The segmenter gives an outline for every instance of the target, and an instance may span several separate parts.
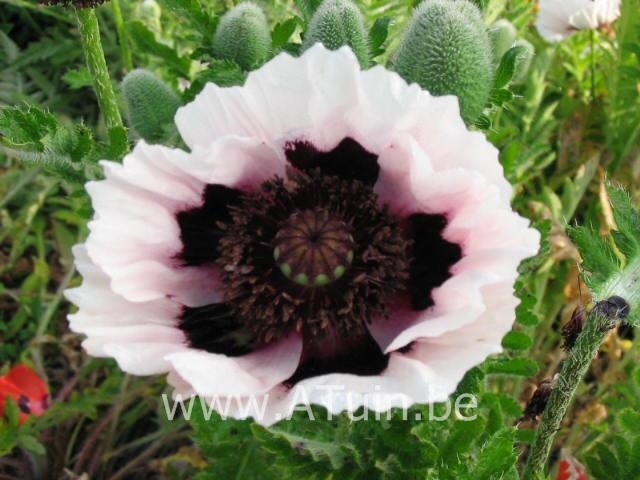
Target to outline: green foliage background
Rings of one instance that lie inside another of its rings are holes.
[[[309,479],[516,479],[536,424],[519,419],[536,383],[553,375],[563,357],[559,330],[577,305],[621,292],[638,304],[628,273],[640,263],[640,228],[637,208],[640,190],[640,0],[624,0],[622,17],[608,30],[578,33],[558,45],[548,45],[535,33],[533,1],[479,0],[487,24],[506,17],[537,50],[525,79],[512,81],[519,51],[512,49],[497,63],[492,97],[476,124],[500,150],[505,173],[515,188],[514,207],[532,220],[545,237],[542,253],[522,265],[517,291],[521,300],[514,329],[502,340],[506,351],[470,371],[456,391],[478,396],[477,420],[426,421],[430,407],[413,407],[405,421],[399,411],[380,421],[354,421],[342,414],[331,421],[311,422],[303,411],[269,429],[245,421],[193,418],[191,423],[167,420],[160,395],[167,392],[164,379],[128,377],[111,361],[86,358],[79,347],[80,338],[68,331],[63,290],[77,284],[70,248],[86,236],[86,223],[92,212],[82,183],[100,176],[99,158],[118,158],[138,139],[130,128],[127,138],[110,138],[103,124],[80,46],[74,12],[25,0],[0,0],[0,368],[28,361],[48,380],[55,403],[46,415],[18,428],[16,407],[7,407],[6,420],[0,420],[0,474],[5,478],[73,478],[86,472],[90,478]],[[558,435],[551,473],[563,447],[588,466],[590,478],[636,479],[640,477],[640,349],[630,326],[611,333],[579,390],[577,398]],[[232,61],[215,58],[211,42],[220,17],[235,1],[176,0],[120,1],[133,66],[152,70],[187,103],[209,80],[224,86],[242,84],[247,72]],[[414,6],[410,0],[359,0],[370,34],[371,63],[390,61]],[[297,53],[318,0],[259,2],[269,17],[273,55],[282,50]],[[109,72],[118,84],[129,69],[110,2],[97,9]],[[605,188],[609,181],[623,186],[628,193]],[[578,289],[580,268],[588,273]],[[327,414],[314,407],[317,418]]]

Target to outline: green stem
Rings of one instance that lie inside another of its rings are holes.
[[[590,29],[590,64],[591,70],[590,74],[591,78],[591,103],[595,102],[596,98],[596,67],[595,50],[596,46],[594,29]]]
[[[120,112],[111,80],[109,74],[100,38],[98,20],[94,10],[90,8],[77,9],[77,18],[87,65],[93,81],[93,85],[102,114],[108,131],[117,128],[124,128]]]
[[[121,51],[125,72],[130,72],[133,68],[132,52],[131,52],[128,33],[124,22],[119,0],[111,0],[112,9],[117,32],[118,34]]]
[[[530,451],[523,477],[524,480],[536,480],[545,479],[544,470],[557,432],[579,385],[588,369],[608,331],[608,325],[611,320],[603,315],[598,308],[594,308],[589,315],[585,327],[565,361],[558,377],[555,381],[553,389],[537,430],[535,439]]]

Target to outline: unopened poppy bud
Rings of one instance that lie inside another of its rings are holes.
[[[523,414],[522,420],[534,420],[544,412],[553,388],[557,374],[553,379],[549,378],[542,380],[538,385],[527,405]]]
[[[499,19],[489,27],[488,32],[491,43],[494,62],[497,64],[505,53],[513,46],[516,40],[517,32],[512,23],[505,19]]]
[[[524,81],[532,63],[535,54],[535,50],[532,44],[526,40],[522,39],[518,39],[514,44],[515,47],[520,47],[520,52],[516,59],[514,73],[512,79],[512,83],[518,84]]]
[[[354,52],[361,66],[366,67],[369,63],[369,39],[363,16],[357,6],[349,0],[325,0],[317,9],[311,19],[310,24],[305,36],[302,48],[306,50],[315,43],[321,43],[330,50],[335,50],[345,45],[349,46]]]
[[[160,143],[167,140],[174,136],[175,128],[173,120],[176,112],[182,103],[177,94],[164,82],[160,78],[150,71],[142,69],[135,69],[125,76],[121,85],[127,108],[130,127],[144,140],[151,143]]]
[[[261,8],[252,3],[241,3],[225,14],[221,18],[213,39],[213,53],[217,58],[235,61],[241,67],[246,70],[250,70],[261,65],[267,58],[271,49],[271,36],[265,15]]]
[[[432,94],[438,96],[452,94],[458,97],[462,117],[468,125],[472,123],[481,113],[488,100],[493,82],[493,65],[490,41],[479,9],[468,0],[425,0],[416,8],[397,53],[393,67],[400,75],[410,82],[415,82]]]
[[[586,320],[586,310],[581,306],[577,306],[573,312],[570,319],[563,327],[561,332],[564,342],[562,347],[565,351],[569,351],[574,346],[577,339],[584,327]]]

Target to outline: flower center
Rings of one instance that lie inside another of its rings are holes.
[[[322,207],[308,210],[294,212],[283,224],[276,235],[273,244],[273,257],[283,275],[298,284],[303,286],[320,287],[325,286],[342,277],[353,262],[355,244],[348,225]]]

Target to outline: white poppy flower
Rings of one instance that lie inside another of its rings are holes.
[[[564,39],[579,30],[588,29],[595,29],[612,22],[620,16],[620,0],[539,0],[539,9],[536,23],[536,27],[541,36],[550,42],[556,42]]]
[[[501,350],[501,339],[513,323],[517,302],[512,289],[520,261],[536,253],[540,235],[509,207],[512,190],[505,178],[495,149],[480,132],[469,132],[461,118],[455,96],[434,97],[380,66],[363,71],[348,47],[332,52],[317,44],[298,58],[283,53],[249,75],[243,87],[222,88],[209,83],[193,102],[177,111],[176,124],[191,152],[140,143],[121,163],[102,162],[106,179],[87,184],[95,212],[87,242],[75,248],[76,263],[85,283],[66,294],[80,309],[69,317],[72,329],[88,336],[83,345],[91,355],[113,357],[124,371],[140,375],[167,373],[176,392],[218,399],[220,405],[233,398],[265,402],[262,414],[251,413],[232,402],[227,413],[236,417],[252,416],[266,425],[286,416],[297,403],[308,401],[337,412],[366,405],[375,409],[445,400],[468,369]],[[388,402],[377,403],[370,395],[387,396]]]

